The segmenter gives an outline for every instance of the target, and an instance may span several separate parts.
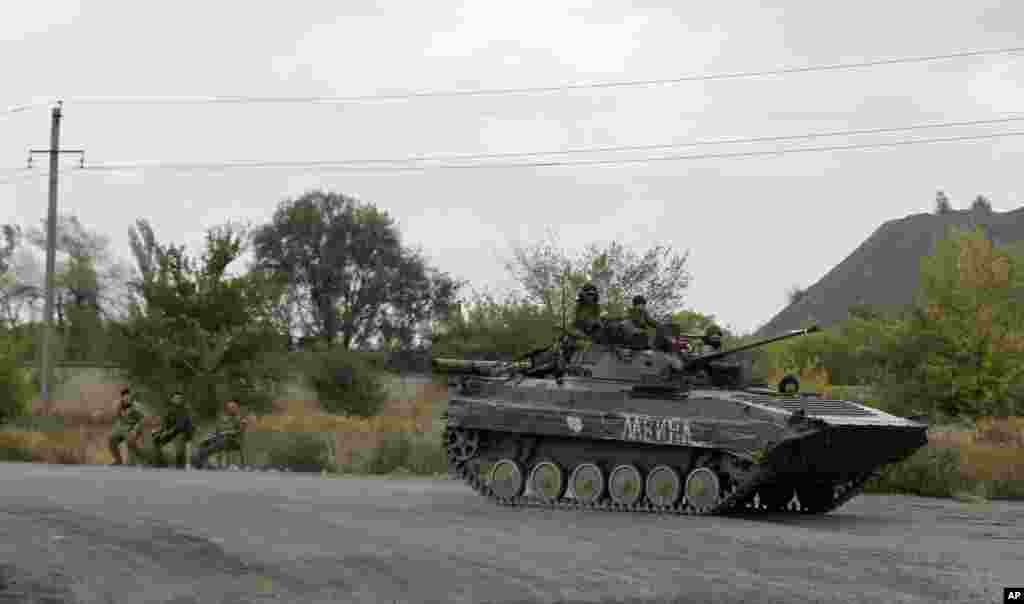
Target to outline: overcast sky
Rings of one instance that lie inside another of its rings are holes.
[[[53,0],[0,6],[0,109],[55,97],[66,98],[61,145],[86,150],[87,164],[148,161],[313,160],[564,149],[591,146],[649,144],[985,119],[1024,111],[1024,54],[771,77],[518,96],[440,98],[351,105],[87,105],[70,102],[74,97],[256,95],[283,96],[367,95],[428,90],[499,88],[672,77],[939,54],[1024,45],[1024,2],[956,2],[713,2],[447,2],[149,2]],[[136,218],[149,218],[160,240],[199,246],[204,229],[231,219],[266,221],[279,201],[322,187],[375,203],[395,215],[408,244],[422,246],[436,266],[477,286],[508,287],[502,264],[512,242],[536,239],[551,226],[569,249],[616,239],[641,249],[658,241],[689,251],[693,282],[686,304],[742,331],[751,330],[782,308],[788,286],[813,284],[885,221],[932,209],[936,189],[945,189],[957,207],[984,193],[998,212],[1024,206],[1024,137],[855,151],[598,166],[430,171],[419,173],[346,174],[301,168],[192,172],[143,171],[62,173],[60,207],[111,238],[116,252],[129,258],[127,231]],[[0,115],[0,182],[18,175],[12,184],[0,184],[0,221],[36,225],[46,215],[46,173],[21,179],[28,149],[48,146],[49,116],[46,106]],[[810,142],[818,145],[1024,130],[1019,123]],[[685,153],[775,148],[776,144],[680,150]]]

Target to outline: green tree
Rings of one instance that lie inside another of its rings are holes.
[[[415,340],[419,329],[432,319],[444,316],[460,286],[448,276],[428,266],[421,253],[403,246],[397,226],[387,212],[342,194],[314,191],[279,205],[270,223],[260,228],[255,235],[255,254],[259,268],[288,276],[290,289],[287,296],[289,306],[302,315],[295,325],[304,335],[322,338],[330,345],[338,341],[346,349],[382,340],[391,347],[411,345]]]
[[[936,193],[935,210],[935,214],[942,215],[952,213],[953,209],[947,195],[941,190]]]
[[[527,301],[548,308],[555,315],[561,315],[562,291],[563,285],[568,288],[567,304],[572,305],[577,290],[588,280],[601,290],[603,307],[610,316],[624,316],[634,295],[643,295],[653,316],[663,318],[680,309],[691,278],[686,266],[688,252],[679,253],[668,245],[656,245],[642,252],[630,249],[617,242],[602,246],[596,243],[589,244],[579,254],[571,254],[562,248],[555,233],[549,232],[544,238],[531,244],[514,246],[512,258],[506,262],[506,268],[519,284]]]
[[[971,206],[972,211],[984,213],[992,213],[993,209],[990,201],[984,195],[977,195]]]
[[[793,285],[788,289],[786,293],[787,299],[789,304],[796,304],[806,296],[807,291],[797,285]]]
[[[13,268],[13,257],[20,241],[20,229],[15,225],[6,224],[0,228],[3,238],[0,244],[0,331],[6,331],[15,327],[18,323],[18,312],[15,299],[14,290],[16,283]]]
[[[16,350],[17,344],[15,340],[9,336],[0,334],[0,425],[27,412],[29,399],[31,395],[31,383],[27,372],[19,364],[19,355]]]
[[[55,325],[64,342],[62,356],[69,360],[102,360],[106,356],[108,343],[105,320],[118,314],[122,308],[120,296],[124,294],[127,277],[124,266],[111,255],[109,238],[88,229],[74,215],[62,215],[58,221],[56,231],[57,264],[55,268]],[[22,279],[18,291],[23,298],[27,297],[37,304],[42,301],[44,285],[39,274],[30,279]],[[45,257],[47,239],[45,218],[40,227],[27,230],[26,238],[36,249],[39,256]]]
[[[511,360],[532,351],[552,344],[558,336],[561,317],[555,315],[552,309],[512,295],[499,298],[495,295],[478,293],[465,303],[435,330],[432,351],[434,355],[485,360]]]
[[[162,403],[171,389],[182,388],[203,415],[214,415],[227,397],[232,396],[257,409],[266,409],[288,369],[284,361],[285,337],[277,330],[272,313],[273,302],[281,295],[284,284],[272,275],[255,270],[238,276],[228,275],[227,268],[242,256],[247,236],[245,228],[230,224],[207,230],[204,254],[198,258],[190,257],[183,246],[162,246],[157,242],[147,221],[140,219],[129,235],[140,275],[132,284],[136,295],[127,319],[120,323],[116,359],[132,383],[139,385]]]
[[[671,315],[671,321],[680,327],[681,331],[685,333],[702,333],[710,327],[717,326],[714,315],[708,315],[692,310],[682,310]]]
[[[915,314],[912,325],[916,333],[928,343],[927,382],[937,388],[943,412],[973,415],[1012,413],[1011,388],[1024,379],[1024,256],[995,247],[980,228],[971,233],[956,231],[938,244],[934,254],[922,261],[922,312]]]

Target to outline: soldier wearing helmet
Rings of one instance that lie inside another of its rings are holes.
[[[612,319],[601,316],[599,292],[594,284],[588,282],[580,290],[577,297],[574,327],[585,336],[600,344],[624,346],[635,348],[644,348],[648,346],[645,335],[633,327],[628,320]]]
[[[587,336],[591,336],[602,328],[601,320],[600,299],[599,293],[595,285],[588,282],[582,287],[578,293],[576,302],[574,326],[580,332]]]
[[[716,325],[712,324],[705,330],[705,334],[702,339],[704,343],[708,345],[716,351],[721,349],[723,342],[722,343],[723,332],[721,328]]]
[[[635,295],[632,300],[633,305],[629,313],[630,319],[636,328],[646,332],[650,329],[654,329],[658,327],[658,323],[653,319],[647,310],[645,297],[641,295]]]
[[[668,326],[661,324],[654,320],[647,309],[647,301],[643,295],[635,295],[632,300],[633,304],[629,312],[629,319],[633,326],[647,337],[653,348],[667,352],[671,352],[673,348]]]

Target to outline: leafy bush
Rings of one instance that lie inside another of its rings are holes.
[[[34,461],[34,457],[31,451],[20,442],[14,439],[6,438],[7,435],[0,433],[0,461],[11,462],[30,462]]]
[[[308,380],[318,394],[323,409],[328,412],[369,417],[377,415],[386,401],[387,393],[384,383],[365,360],[352,351],[336,348],[325,352],[312,353],[308,358]]]
[[[414,434],[399,432],[392,432],[384,435],[379,445],[370,451],[366,457],[352,470],[373,474],[388,474],[399,470],[418,475],[431,475],[443,473],[447,470],[447,460],[445,452],[438,439],[434,435]]]
[[[26,371],[19,366],[14,344],[9,340],[4,339],[0,344],[0,425],[27,413],[29,399],[31,395],[31,385]]]
[[[407,435],[398,432],[386,433],[379,445],[371,451],[364,468],[365,472],[372,474],[386,474],[405,467],[408,461],[411,448],[411,442]]]
[[[951,447],[926,446],[902,462],[885,467],[879,476],[871,480],[866,487],[866,492],[883,493],[899,493],[931,497],[951,497],[964,491],[970,491],[973,485],[963,478],[961,470],[961,455],[958,449]]]
[[[995,480],[990,482],[984,483],[984,495],[990,499],[999,499],[1024,500],[1024,481],[1018,480]]]
[[[284,467],[295,471],[306,472],[334,471],[335,467],[330,446],[321,435],[304,433],[289,434],[287,439],[275,442],[270,448],[267,454],[269,465],[276,467]]]

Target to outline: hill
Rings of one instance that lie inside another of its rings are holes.
[[[803,327],[809,320],[825,327],[845,319],[851,306],[862,304],[892,308],[912,304],[919,289],[921,259],[933,253],[936,243],[944,238],[951,227],[973,230],[980,225],[995,244],[1000,246],[1024,241],[1024,207],[1008,212],[986,212],[982,210],[964,210],[941,214],[917,214],[886,222],[880,227],[846,258],[806,290],[802,298],[786,307],[756,332],[762,336]]]

